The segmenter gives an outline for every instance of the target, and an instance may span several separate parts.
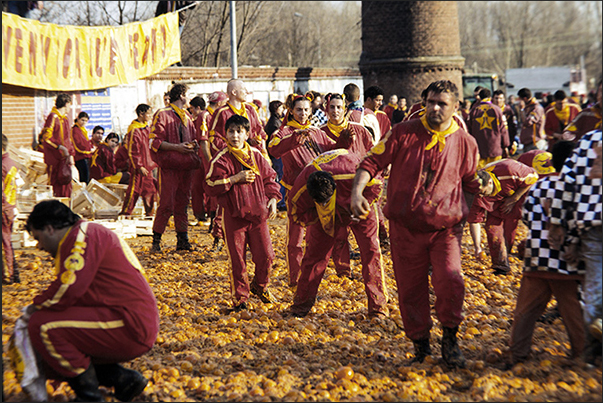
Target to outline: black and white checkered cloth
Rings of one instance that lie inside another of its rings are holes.
[[[600,129],[585,134],[580,140],[573,154],[566,162],[560,175],[560,179],[557,183],[556,188],[559,192],[553,200],[552,204],[550,221],[554,224],[561,225],[566,222],[574,221],[579,232],[602,225],[602,193],[601,178],[589,179],[588,176],[596,158],[594,147],[602,141],[602,133]]]
[[[319,128],[328,122],[328,118],[324,112],[321,109],[317,109],[316,111],[311,118],[311,125]]]
[[[547,238],[548,234],[546,227],[548,218],[543,207],[546,203],[557,197],[561,197],[561,192],[556,189],[556,183],[560,180],[559,176],[550,176],[542,179],[535,183],[530,190],[523,206],[523,218],[524,222],[528,228],[528,233],[524,259],[524,271],[539,271],[552,272],[562,274],[584,274],[584,263],[580,262],[576,265],[569,265],[562,257],[564,252],[550,248]],[[562,249],[563,251],[571,242],[579,240],[575,235],[575,228],[569,228],[565,243]]]

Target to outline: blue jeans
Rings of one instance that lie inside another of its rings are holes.
[[[582,293],[584,304],[584,317],[585,323],[588,327],[595,319],[602,317],[602,227],[598,226],[588,230],[581,235],[581,247],[580,252],[582,260],[586,263],[586,269],[582,289]]]

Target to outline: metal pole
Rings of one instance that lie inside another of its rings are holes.
[[[230,1],[230,25],[231,47],[231,64],[232,78],[238,78],[237,63],[237,48],[236,25],[236,8],[235,1]]]

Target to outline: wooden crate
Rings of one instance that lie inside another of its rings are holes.
[[[79,193],[73,197],[72,204],[72,209],[75,213],[87,218],[94,217],[95,207],[94,202],[92,198],[86,189],[81,189]]]
[[[121,199],[122,203],[125,198],[126,193],[128,188],[128,184],[102,184],[106,187],[113,192]]]
[[[30,213],[35,205],[39,202],[43,200],[50,199],[54,198],[53,194],[53,190],[51,186],[45,185],[34,185],[30,187],[25,189],[21,189],[17,194],[16,206],[19,213]]]
[[[92,178],[86,188],[86,189],[94,201],[98,208],[109,208],[116,207],[121,208],[123,201],[112,191],[106,186],[93,179]]]
[[[117,208],[105,208],[101,209],[95,209],[94,212],[94,218],[97,219],[117,219],[121,209]]]

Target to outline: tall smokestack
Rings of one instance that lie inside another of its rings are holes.
[[[362,52],[359,64],[359,68],[362,75],[364,88],[374,85],[380,86],[385,92],[385,103],[393,93],[407,98],[409,104],[420,100],[420,94],[431,82],[444,79],[450,80],[456,84],[462,98],[462,70],[465,59],[461,56],[457,1],[362,1]]]

